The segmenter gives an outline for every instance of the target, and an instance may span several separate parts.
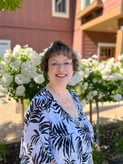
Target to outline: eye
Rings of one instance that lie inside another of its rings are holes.
[[[54,66],[58,66],[58,63],[55,63],[55,62],[50,65]]]
[[[70,65],[73,63],[69,62],[65,62],[64,65],[67,65],[65,66]]]

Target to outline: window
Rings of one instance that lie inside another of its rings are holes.
[[[68,18],[69,16],[69,0],[52,0],[52,16],[61,17]]]
[[[10,40],[0,40],[0,57],[2,57],[7,49],[10,49],[10,42],[11,44]]]
[[[99,43],[98,46],[98,53],[99,59],[100,61],[110,59],[108,58],[115,57],[115,44],[107,43]]]
[[[83,9],[88,6],[88,5],[94,1],[95,0],[81,0],[81,9]]]

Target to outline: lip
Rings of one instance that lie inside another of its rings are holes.
[[[68,75],[66,74],[65,74],[59,75],[61,74],[56,74],[56,77],[60,78],[64,78]]]

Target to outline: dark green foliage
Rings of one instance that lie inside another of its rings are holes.
[[[14,11],[18,8],[20,8],[22,4],[22,0],[0,0],[0,11],[6,11],[7,10]]]
[[[122,164],[123,160],[123,125],[122,127],[123,123],[122,121],[117,121],[116,123],[112,123],[104,125],[100,125],[100,145],[101,146],[97,147],[94,145],[93,157],[94,159],[94,164],[103,164],[105,160],[109,164]],[[96,130],[95,126],[94,129]]]
[[[0,156],[3,161],[6,162],[7,149],[6,144],[2,141],[0,141]]]
[[[105,152],[101,151],[97,151],[95,148],[93,151],[93,156],[94,164],[102,164],[104,162],[105,156]]]

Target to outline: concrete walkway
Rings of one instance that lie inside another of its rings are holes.
[[[13,100],[12,100],[8,102],[10,103],[4,104],[0,104],[0,140],[3,139],[7,142],[13,142],[20,141],[20,140],[22,133],[23,125],[22,123],[21,110],[20,106]],[[112,103],[114,102],[107,103],[103,103],[103,106],[101,103],[99,104],[100,116],[100,122],[102,123],[106,123],[112,121],[119,120],[123,120],[123,101],[119,103]],[[93,114],[92,116],[93,122],[96,122],[96,116],[97,118],[96,112],[96,108],[94,104],[93,105]],[[89,105],[87,104],[84,108],[83,110],[89,119]],[[26,112],[26,109],[25,110]]]

